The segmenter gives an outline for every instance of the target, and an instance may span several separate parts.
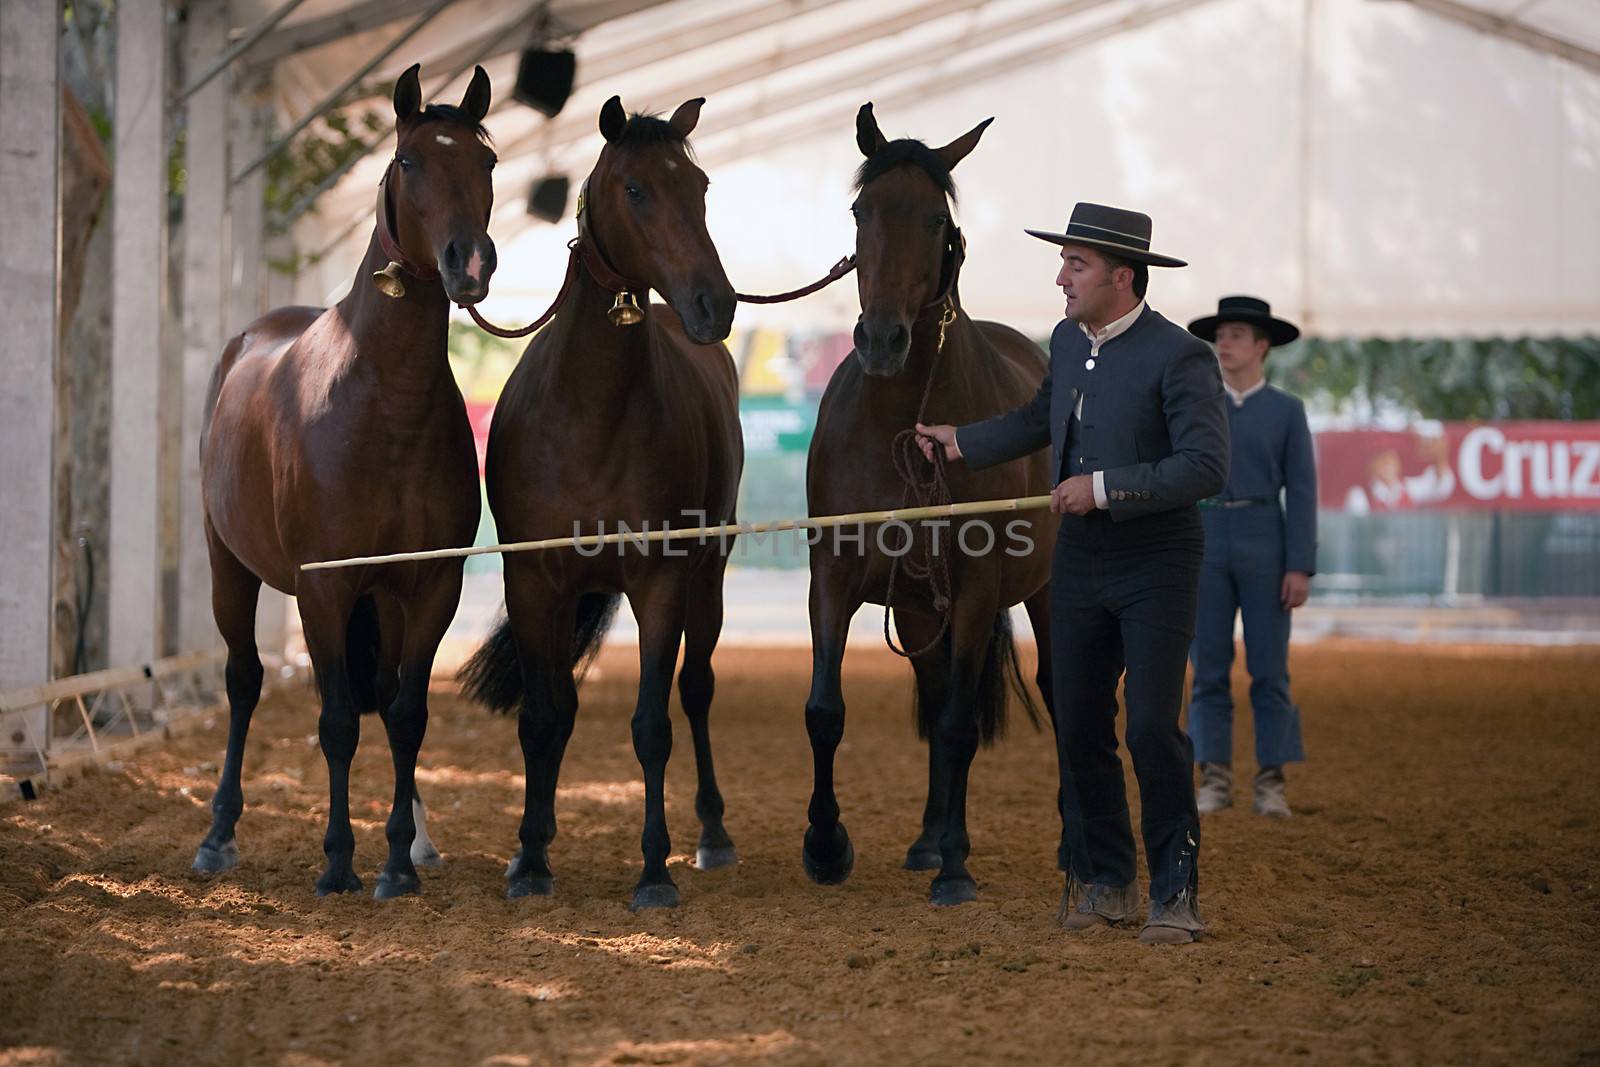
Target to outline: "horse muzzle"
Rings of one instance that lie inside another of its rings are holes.
[[[452,240],[446,246],[439,260],[440,279],[450,300],[462,306],[478,303],[487,296],[491,278],[497,266],[497,255],[493,242],[485,236],[475,241]]]
[[[874,377],[892,377],[903,370],[909,354],[911,337],[909,328],[901,318],[891,315],[862,315],[853,331],[853,341],[863,372]]]
[[[724,282],[719,285],[706,284],[694,286],[683,299],[673,301],[674,309],[678,313],[686,334],[697,344],[711,344],[723,341],[729,336],[737,304],[731,285]]]

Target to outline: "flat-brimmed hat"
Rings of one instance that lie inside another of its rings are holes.
[[[1218,327],[1225,322],[1238,322],[1254,325],[1266,331],[1270,346],[1286,345],[1298,338],[1300,331],[1293,323],[1272,316],[1269,302],[1254,297],[1238,295],[1223,297],[1219,300],[1217,313],[1194,320],[1188,325],[1189,332],[1206,341],[1214,344]]]
[[[1141,213],[1092,203],[1082,202],[1076,204],[1064,233],[1027,229],[1029,235],[1060,245],[1080,244],[1108,251],[1122,259],[1159,267],[1183,267],[1188,264],[1180,259],[1150,251],[1152,222],[1149,216]]]

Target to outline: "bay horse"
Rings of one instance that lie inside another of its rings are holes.
[[[202,491],[216,621],[228,650],[225,674],[230,711],[229,738],[209,831],[193,864],[203,874],[226,870],[238,861],[235,826],[243,806],[240,777],[246,735],[263,680],[253,627],[261,582],[296,597],[321,699],[319,737],[329,770],[330,805],[324,847],[328,865],[315,885],[317,895],[358,890],[347,784],[363,712],[381,713],[395,768],[394,800],[386,828],[390,851],[374,891],[379,900],[421,891],[414,860],[437,859],[423,831],[413,772],[427,723],[427,689],[434,653],[459,603],[462,559],[304,572],[302,562],[471,544],[481,512],[474,441],[464,402],[446,359],[449,304],[472,304],[485,297],[497,257],[487,233],[495,158],[481,123],[490,105],[489,77],[479,66],[459,106],[423,105],[417,65],[396,83],[397,146],[382,182],[374,232],[349,294],[332,308],[286,307],[270,311],[229,342],[212,377],[201,443]]]
[[[582,192],[565,301],[525,350],[496,405],[487,445],[486,482],[489,503],[503,541],[569,535],[595,519],[682,527],[733,521],[743,460],[735,367],[726,345],[736,299],[705,225],[706,176],[692,159],[687,140],[698,120],[703,98],[683,103],[668,120],[627,112],[614,96],[598,115],[605,144]],[[551,893],[555,889],[547,851],[556,831],[554,791],[578,706],[575,672],[596,648],[623,594],[639,623],[640,678],[631,738],[645,778],[644,869],[632,895],[633,909],[676,905],[680,895],[665,865],[671,847],[664,811],[664,773],[673,740],[667,705],[681,641],[685,652],[678,688],[691,729],[698,772],[696,810],[702,825],[696,864],[703,869],[735,863],[714,771],[707,723],[715,686],[711,657],[721,631],[728,542],[709,541],[678,549],[557,550],[504,556],[507,616],[462,671],[467,693],[498,711],[516,711],[526,770],[525,810],[519,832],[521,848],[508,868],[508,898]],[[610,313],[650,288],[665,296],[667,306],[645,302],[636,325],[616,325]]]
[[[948,537],[938,528],[863,536],[853,550],[824,536],[811,547],[809,609],[813,646],[812,685],[804,713],[814,759],[814,784],[802,856],[806,872],[821,885],[843,882],[852,872],[854,853],[834,791],[834,757],[845,728],[841,673],[849,622],[862,603],[885,604],[914,663],[916,729],[929,742],[929,785],[921,832],[905,856],[908,870],[938,869],[929,894],[933,904],[958,904],[976,898],[976,883],[967,870],[966,796],[968,772],[979,743],[990,743],[1005,730],[1008,683],[1016,689],[1037,726],[1037,714],[1021,682],[1007,609],[1020,602],[1026,607],[1040,649],[1037,685],[1050,706],[1048,576],[1056,519],[1043,512],[1005,527],[979,519],[954,524]],[[857,115],[857,145],[866,158],[855,178],[856,257],[861,314],[854,331],[855,350],[836,369],[822,398],[808,459],[807,496],[811,516],[877,510],[900,503],[909,478],[921,489],[932,485],[910,429],[918,422],[964,423],[1005,412],[1034,396],[1046,373],[1045,357],[1026,336],[1002,324],[971,320],[960,304],[958,283],[965,245],[951,217],[955,191],[951,170],[977,145],[988,120],[941,149],[911,139],[885,140],[868,102]],[[953,501],[1019,497],[1048,493],[1053,486],[1045,452],[980,472],[938,466]],[[924,582],[914,582],[913,556],[893,559],[920,543]]]

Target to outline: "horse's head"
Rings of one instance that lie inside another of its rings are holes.
[[[677,314],[690,338],[703,345],[728,337],[736,305],[734,292],[705,225],[705,193],[709,180],[690,155],[687,137],[698,121],[703,97],[684,102],[668,120],[638,114],[628,117],[619,98],[614,96],[601,108],[598,125],[606,143],[587,182],[585,197],[586,226],[605,260],[623,277],[659,293]]]
[[[892,376],[902,371],[910,350],[912,325],[950,290],[959,257],[958,240],[951,213],[956,194],[951,170],[975,147],[991,118],[945,147],[934,149],[915,139],[885,140],[868,102],[857,115],[857,144],[866,159],[854,179],[858,195],[851,209],[857,224],[856,250],[858,287],[862,313],[852,335],[862,368],[870,376]]]
[[[395,239],[403,253],[416,264],[436,267],[449,300],[461,304],[473,304],[485,298],[497,260],[495,248],[486,231],[493,202],[492,171],[497,160],[481,124],[490,104],[490,81],[482,67],[478,67],[459,106],[431,104],[422,108],[418,65],[411,66],[397,82],[394,97],[397,126],[397,149],[385,183],[388,215]]]

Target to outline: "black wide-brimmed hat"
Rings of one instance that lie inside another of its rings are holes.
[[[1183,260],[1149,251],[1152,226],[1150,217],[1142,213],[1081,201],[1075,206],[1065,231],[1061,233],[1029,229],[1024,231],[1033,236],[1059,245],[1080,244],[1106,250],[1122,259],[1159,267],[1183,267],[1188,264]]]
[[[1214,344],[1218,327],[1225,322],[1237,322],[1255,325],[1266,331],[1270,346],[1280,346],[1296,340],[1300,333],[1298,327],[1284,320],[1272,316],[1269,303],[1258,298],[1241,295],[1222,297],[1219,301],[1217,314],[1194,319],[1188,326],[1189,332],[1206,341]]]

